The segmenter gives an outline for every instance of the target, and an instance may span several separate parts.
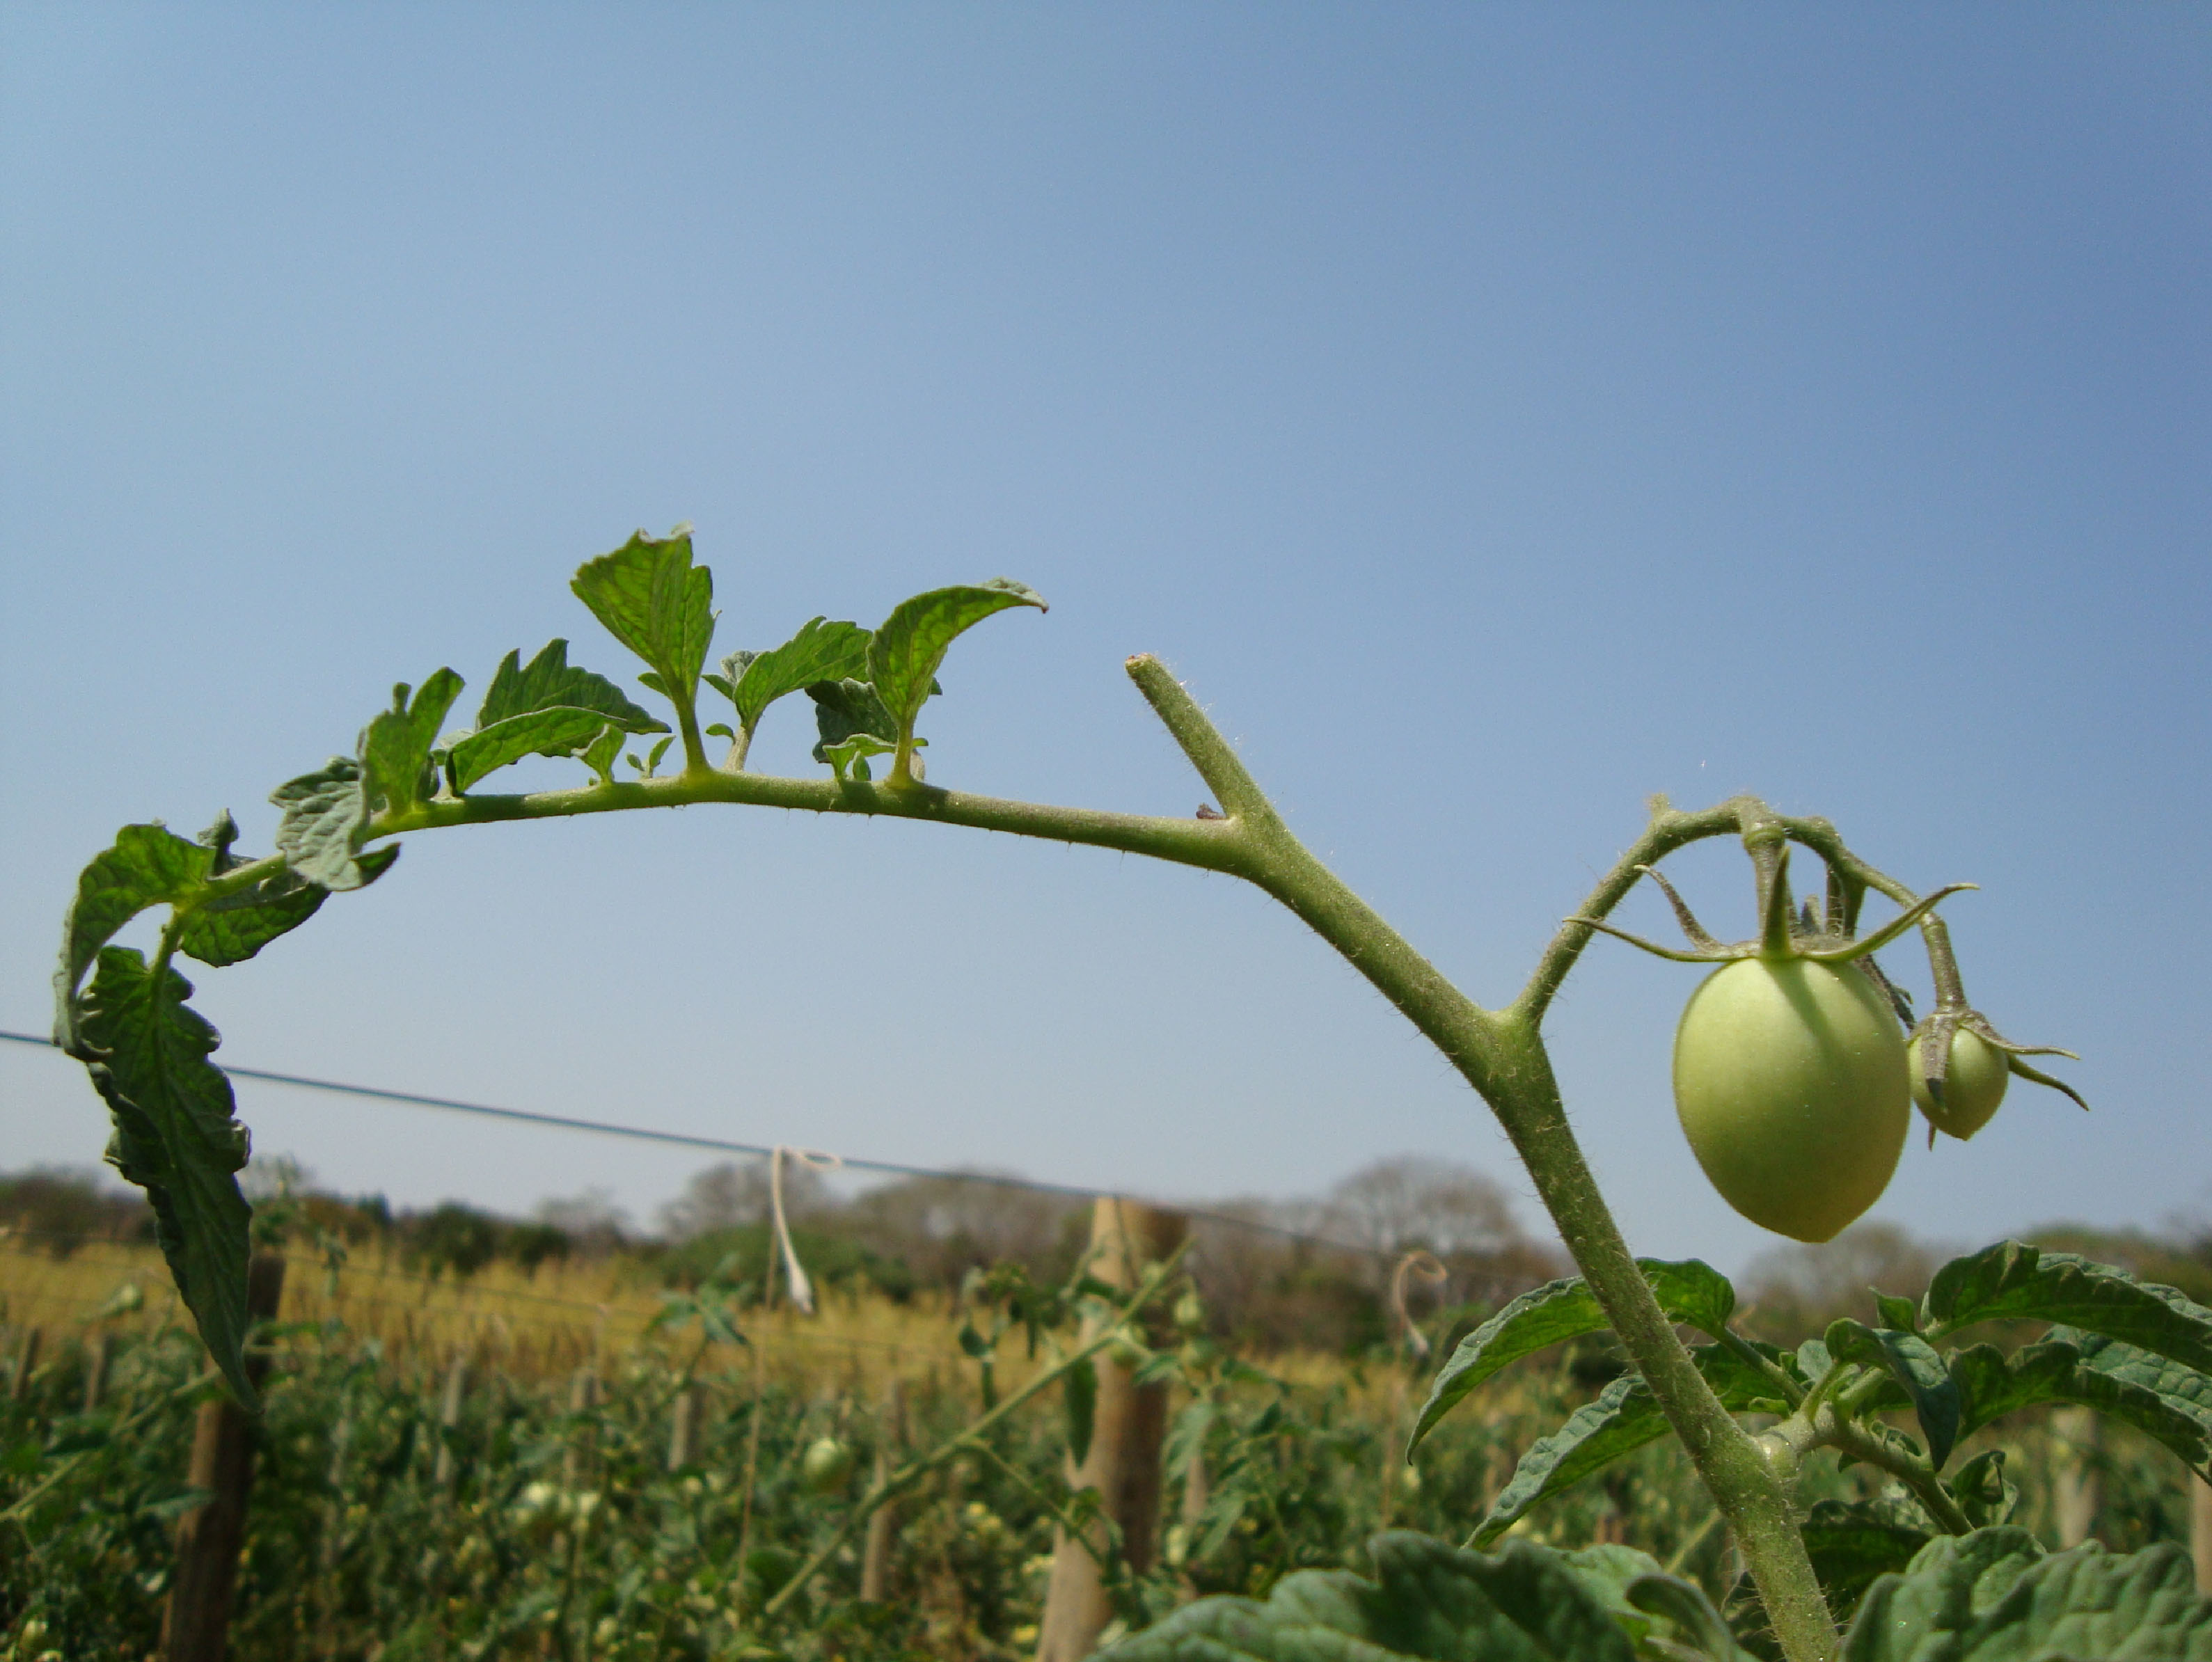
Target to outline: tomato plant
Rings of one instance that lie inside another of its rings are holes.
[[[1869,994],[1887,994],[1901,1027],[1906,1005],[1871,954],[1917,925],[1937,992],[1920,1044],[1923,1095],[1942,1109],[1960,1031],[2002,1051],[2008,1072],[2043,1079],[1966,1002],[1936,903],[1863,860],[1825,820],[1783,816],[1750,797],[1686,813],[1659,801],[1641,835],[1553,939],[1520,993],[1496,1010],[1467,998],[1299,842],[1200,707],[1155,658],[1130,658],[1127,671],[1215,798],[1188,820],[1002,800],[923,781],[919,725],[953,641],[986,617],[1045,603],[1010,579],[935,590],[900,603],[875,629],[815,619],[778,647],[730,653],[709,676],[713,585],[684,527],[663,540],[640,535],[579,570],[572,590],[647,669],[638,682],[670,707],[673,729],[601,676],[567,663],[565,641],[501,663],[471,729],[445,731],[463,681],[441,667],[371,718],[352,752],[277,787],[276,852],[244,860],[227,813],[195,842],[153,824],[130,826],[86,868],[64,925],[56,1041],[86,1064],[115,1121],[114,1163],[149,1192],[176,1283],[217,1362],[241,1396],[248,1209],[234,1180],[246,1149],[212,1028],[188,1007],[179,955],[217,966],[250,957],[312,916],[331,894],[365,888],[390,870],[404,834],[502,821],[718,803],[965,825],[1137,853],[1248,880],[1292,910],[1429,1037],[1495,1113],[1583,1276],[1511,1337],[1521,1355],[1571,1306],[1577,1320],[1612,1329],[1633,1366],[1607,1408],[1678,1432],[1747,1563],[1777,1645],[1798,1662],[1835,1655],[1838,1634],[1802,1531],[1793,1478],[1806,1448],[1832,1445],[1909,1478],[1940,1530],[1970,1530],[1990,1514],[1940,1486],[1948,1400],[1977,1350],[1945,1362],[1927,1340],[1956,1315],[1887,1311],[1883,1329],[1828,1335],[1826,1351],[1771,1357],[1729,1332],[1708,1286],[1698,1313],[1673,1306],[1625,1244],[1577,1143],[1542,1037],[1543,1017],[1590,938],[1645,874],[1672,852],[1709,837],[1740,837],[1759,885],[1759,937],[1723,948],[1675,902],[1692,949],[1662,955],[1725,965],[1685,1022],[1683,1119],[1724,1193],[1813,1239],[1869,1204],[1893,1163],[1909,1080]],[[1974,1259],[2014,1294],[2009,1317],[2064,1321],[2125,1350],[2045,1356],[2036,1379],[2110,1408],[2130,1368],[2167,1381],[2139,1386],[2163,1404],[2212,1400],[2212,1386],[2154,1374],[2160,1358],[2188,1374],[2212,1362],[2212,1313],[2122,1297],[2098,1279],[2081,1311],[2060,1296],[2075,1282]],[[774,703],[803,691],[814,707],[826,778],[771,779],[744,770],[752,734]],[[576,788],[514,796],[477,792],[484,778],[528,755],[574,757],[587,776]],[[872,1484],[845,1524],[762,1609],[775,1619],[869,1510],[915,1476]],[[1794,908],[1786,876],[1792,846],[1819,859],[1827,877],[1826,907]],[[1904,1403],[1919,1411],[1929,1447],[1907,1455],[1866,1420]],[[131,917],[156,905],[170,909],[151,957],[111,943]],[[1605,1441],[1561,1444],[1552,1473],[1585,1471]],[[1869,891],[1901,908],[1887,925],[1862,936],[1858,913]],[[1786,1411],[1782,1429],[1753,1435],[1730,1410]],[[731,702],[738,725],[700,721],[702,687]],[[620,779],[615,765],[632,736],[660,736]],[[1694,1356],[1675,1331],[1685,1321],[1714,1338]],[[1729,1057],[1728,1035],[1756,1032],[1758,1051]],[[704,749],[709,732],[732,742],[719,764]],[[2171,1442],[2199,1464],[2204,1451],[2177,1431]],[[2099,1327],[2097,1311],[2125,1307],[2126,1321]]]

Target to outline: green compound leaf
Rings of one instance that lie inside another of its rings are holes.
[[[1932,1465],[1940,1471],[1960,1435],[1960,1391],[1942,1358],[1927,1342],[1911,1332],[1895,1329],[1872,1329],[1845,1317],[1831,1324],[1825,1335],[1826,1346],[1833,1359],[1885,1370],[1910,1398],[1918,1417]]]
[[[531,755],[568,757],[586,749],[610,725],[620,733],[665,733],[668,726],[629,700],[610,680],[566,662],[567,640],[556,638],[524,667],[518,651],[510,652],[501,662],[478,713],[477,731],[454,740],[446,764],[453,791],[464,792],[489,773]]]
[[[331,891],[345,892],[364,888],[386,870],[400,852],[396,845],[363,855],[359,852],[362,832],[370,816],[362,783],[362,766],[351,758],[333,757],[323,768],[289,781],[271,793],[270,801],[284,810],[276,838],[276,849],[300,879]]]
[[[1514,1542],[1495,1557],[1457,1549],[1423,1536],[1393,1532],[1376,1537],[1369,1546],[1376,1573],[1372,1580],[1348,1571],[1304,1570],[1283,1578],[1266,1599],[1212,1597],[1184,1607],[1148,1629],[1100,1653],[1102,1662],[1632,1662],[1638,1651],[1631,1630],[1614,1613],[1622,1600],[1611,1574],[1579,1568],[1568,1556],[1528,1542]],[[1662,1623],[1670,1637],[1681,1633],[1673,1622],[1637,1611],[1633,1619],[1647,1630]],[[1686,1647],[1687,1654],[1714,1654],[1698,1647]]]
[[[640,531],[622,548],[586,563],[577,573],[571,588],[609,631],[651,667],[662,690],[682,707],[688,707],[714,631],[711,574],[706,567],[693,566],[690,527],[680,525],[664,540],[651,539]]]
[[[112,846],[93,858],[80,875],[75,896],[64,918],[61,961],[54,980],[57,999],[55,1042],[68,1052],[78,1053],[75,998],[79,986],[102,947],[137,913],[156,904],[173,903],[191,895],[215,869],[217,849],[179,837],[158,822],[122,828]]]
[[[724,660],[724,677],[715,678],[736,708],[741,731],[749,741],[769,706],[778,699],[821,682],[835,684],[848,679],[862,681],[867,677],[870,632],[849,622],[832,622],[818,616],[802,626],[792,639],[779,646],[757,654],[734,654]],[[895,738],[895,725],[884,737]]]
[[[1902,1572],[1931,1538],[1929,1532],[1899,1516],[1900,1508],[1878,1501],[1845,1502],[1826,1499],[1815,1504],[1801,1529],[1807,1552],[1831,1609],[1839,1620],[1848,1617],[1867,1590],[1881,1574]]]
[[[362,797],[369,809],[399,814],[413,810],[436,791],[436,775],[429,755],[446,716],[464,686],[461,677],[447,668],[434,671],[410,701],[405,682],[394,687],[392,707],[374,716],[361,737]]]
[[[1596,1399],[1577,1410],[1559,1429],[1532,1444],[1470,1538],[1469,1544],[1481,1548],[1495,1542],[1538,1502],[1556,1495],[1665,1434],[1670,1428],[1656,1399],[1640,1375],[1631,1372],[1612,1381]],[[1724,1406],[1735,1411],[1775,1408],[1773,1385],[1763,1372],[1728,1347],[1718,1344],[1692,1348],[1690,1356]]]
[[[2172,1288],[2137,1282],[2124,1271],[2069,1253],[2045,1252],[2009,1240],[1945,1265],[1932,1281],[1923,1305],[1923,1331],[1938,1325],[1944,1333],[1989,1320],[2031,1319],[2062,1324],[2107,1336],[2171,1358],[2203,1372],[2212,1372],[2212,1313]]]
[[[154,1210],[158,1243],[211,1356],[241,1401],[251,1405],[255,1396],[243,1370],[250,1210],[234,1177],[248,1159],[248,1134],[236,1119],[229,1079],[207,1058],[221,1042],[214,1029],[184,1004],[192,988],[173,968],[154,974],[137,950],[108,946],[99,954],[98,970],[79,1007],[82,1054],[116,1128],[106,1156],[125,1179],[145,1189]]]
[[[895,725],[891,735],[903,748],[911,741],[916,717],[934,688],[934,678],[952,641],[969,628],[1000,611],[1020,605],[1046,610],[1046,603],[1036,591],[1012,579],[1000,578],[981,585],[959,585],[922,593],[902,603],[874,633],[868,645],[868,678]]]
[[[2061,1403],[2084,1405],[2145,1434],[2165,1446],[2195,1470],[2206,1468],[2212,1414],[2204,1399],[2212,1385],[2191,1369],[2139,1349],[2096,1335],[2053,1329],[2073,1341],[2055,1337],[2007,1356],[1992,1345],[1978,1344],[1956,1352],[1948,1362],[1961,1401],[1961,1436],[2023,1408]],[[2086,1360],[2083,1346],[2094,1347],[2094,1360]]]
[[[1595,1300],[1580,1277],[1553,1281],[1519,1296],[1462,1341],[1437,1376],[1407,1445],[1407,1459],[1449,1409],[1508,1365],[1559,1343],[1606,1329],[1607,1323]],[[1718,1338],[1723,1336],[1736,1299],[1727,1278],[1698,1259],[1677,1262],[1640,1259],[1638,1264],[1668,1317]]]
[[[266,944],[302,924],[318,910],[331,890],[304,880],[289,869],[240,891],[201,905],[188,914],[177,939],[178,950],[202,962],[218,967],[252,958]]]
[[[568,640],[557,638],[550,641],[525,666],[520,664],[520,650],[511,651],[500,663],[477,714],[479,731],[513,718],[557,707],[596,711],[605,719],[631,733],[667,732],[667,725],[628,699],[611,681],[566,661]]]
[[[2027,1531],[2005,1526],[1931,1540],[1901,1575],[1881,1578],[1870,1587],[1844,1641],[1843,1662],[2058,1662],[2066,1659],[2140,1659],[2148,1662],[2212,1656],[2212,1603],[2197,1595],[2189,1554],[2167,1543],[2130,1555],[2112,1555],[2094,1544],[2049,1556]]]
[[[452,745],[447,765],[453,790],[464,792],[491,772],[532,755],[570,756],[585,749],[611,725],[605,713],[584,708],[554,707],[514,716],[459,738]],[[650,731],[666,731],[658,723]]]

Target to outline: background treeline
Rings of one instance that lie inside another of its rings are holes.
[[[1314,1200],[1230,1199],[1194,1208],[1193,1265],[1215,1334],[1247,1348],[1358,1354],[1396,1337],[1393,1274],[1408,1253],[1428,1252],[1443,1271],[1401,1279],[1407,1313],[1446,1343],[1521,1290],[1567,1271],[1559,1248],[1522,1232],[1506,1192],[1482,1174],[1446,1162],[1402,1156],[1368,1166]],[[411,1273],[465,1281],[498,1262],[532,1272],[547,1265],[592,1259],[638,1288],[694,1288],[711,1279],[738,1288],[740,1302],[767,1295],[775,1248],[766,1162],[720,1163],[699,1172],[647,1230],[594,1194],[544,1203],[532,1218],[513,1219],[453,1200],[421,1210],[394,1210],[380,1197],[344,1198],[318,1190],[283,1162],[256,1163],[257,1204],[295,1236],[392,1262]],[[1086,1240],[1088,1201],[991,1173],[904,1178],[842,1197],[815,1171],[794,1162],[782,1174],[794,1244],[817,1286],[834,1297],[956,1295],[972,1272],[1017,1262],[1042,1283],[1066,1277]],[[1917,1295],[1938,1264],[1970,1244],[1923,1240],[1893,1225],[1870,1222],[1821,1247],[1778,1246],[1739,1276],[1754,1328],[1790,1343],[1842,1314],[1863,1314],[1869,1286]],[[38,1170],[0,1177],[0,1236],[64,1259],[91,1242],[150,1242],[151,1216],[139,1195],[87,1172]],[[2060,1225],[2027,1233],[2045,1248],[2079,1252],[2212,1302],[2212,1222],[2181,1220],[2157,1232]]]
[[[1394,1338],[1393,1271],[1407,1253],[1427,1251],[1442,1271],[1407,1282],[1411,1313],[1432,1330],[1442,1310],[1474,1320],[1519,1292],[1563,1272],[1564,1256],[1522,1232],[1504,1192],[1471,1169],[1407,1157],[1375,1163],[1313,1200],[1230,1199],[1194,1209],[1193,1264],[1216,1335],[1258,1350],[1357,1353]],[[632,1286],[691,1288],[710,1280],[737,1288],[740,1303],[768,1295],[775,1248],[768,1162],[750,1160],[707,1168],[643,1229],[596,1194],[544,1203],[529,1219],[509,1218],[453,1200],[420,1210],[393,1210],[381,1197],[347,1198],[320,1191],[283,1163],[258,1164],[251,1175],[264,1222],[283,1222],[291,1238],[358,1258],[389,1261],[413,1274],[465,1281],[501,1262],[532,1273],[544,1266],[592,1259]],[[1041,1283],[1064,1280],[1085,1246],[1088,1198],[1031,1187],[995,1174],[907,1177],[842,1195],[813,1170],[794,1162],[783,1171],[784,1204],[795,1246],[816,1286],[831,1296],[880,1296],[896,1302],[956,1295],[969,1275],[1001,1264],[1020,1264]],[[91,1241],[149,1241],[151,1217],[140,1197],[85,1173],[40,1171],[0,1178],[0,1228],[20,1244],[64,1257]]]

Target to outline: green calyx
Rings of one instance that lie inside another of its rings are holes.
[[[1717,964],[1756,957],[1771,962],[1798,959],[1832,964],[1860,961],[1885,992],[1895,995],[1869,956],[1929,916],[1942,899],[1978,885],[1962,883],[1948,885],[1908,905],[1900,915],[1869,936],[1855,938],[1856,899],[1832,874],[1825,910],[1808,898],[1800,907],[1794,904],[1787,878],[1789,851],[1780,841],[1747,836],[1758,881],[1762,931],[1757,939],[1724,944],[1705,931],[1682,898],[1655,866],[1637,867],[1662,890],[1692,947],[1688,951],[1666,948],[1589,916],[1570,919],[1673,961]]]

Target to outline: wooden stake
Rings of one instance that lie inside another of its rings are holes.
[[[111,1337],[106,1328],[91,1334],[85,1344],[85,1367],[82,1410],[88,1414],[97,1410],[103,1398],[110,1364]]]
[[[2077,1547],[2094,1537],[2102,1502],[2100,1422],[2094,1410],[2079,1407],[2056,1410],[2051,1416],[2051,1432],[2059,1446],[2052,1480],[2053,1527],[2062,1550]]]
[[[342,1592],[338,1572],[344,1549],[347,1466],[354,1416],[354,1393],[349,1386],[343,1391],[332,1435],[327,1473],[329,1495],[323,1510],[322,1532],[318,1554],[321,1594],[319,1629],[321,1655],[332,1659],[338,1657]]]
[[[165,1608],[161,1653],[165,1662],[222,1662],[227,1649],[227,1629],[252,1477],[255,1426],[244,1410],[227,1395],[201,1405],[197,1422],[189,1479],[191,1487],[210,1490],[213,1499],[185,1514],[179,1525],[177,1567]],[[249,1269],[247,1314],[254,1324],[274,1320],[279,1308],[285,1265],[281,1255],[255,1256]],[[269,1370],[267,1350],[256,1345],[246,1356],[246,1377],[258,1388]]]
[[[1095,1488],[1101,1494],[1103,1513],[1121,1532],[1122,1562],[1131,1573],[1142,1573],[1153,1561],[1159,1517],[1168,1394],[1164,1382],[1137,1386],[1128,1368],[1112,1359],[1110,1350],[1099,1352],[1095,1365],[1098,1381],[1088,1455],[1070,1478],[1075,1489]],[[1040,1634],[1037,1662],[1076,1662],[1089,1656],[1115,1611],[1098,1565],[1107,1538],[1103,1529],[1088,1544],[1059,1532]],[[1118,1289],[1134,1289],[1145,1268],[1181,1244],[1188,1230],[1184,1216],[1123,1198],[1102,1197],[1094,1204],[1090,1271],[1096,1279]],[[1085,1337],[1096,1337],[1097,1329],[1086,1323]]]
[[[896,1501],[881,1505],[869,1519],[864,1551],[860,1597],[865,1601],[884,1602],[890,1598],[891,1563],[899,1524]],[[904,1381],[894,1376],[888,1387],[884,1419],[874,1459],[874,1481],[880,1484],[902,1459],[907,1442],[906,1407]]]
[[[2200,1478],[2190,1479],[2191,1549],[2197,1590],[2201,1594],[2212,1594],[2212,1486]]]
[[[465,1354],[457,1353],[452,1361],[443,1385],[438,1420],[441,1434],[434,1471],[434,1480],[441,1489],[451,1489],[458,1481],[459,1463],[453,1447],[453,1435],[461,1423],[470,1376],[469,1363]]]
[[[17,1355],[9,1384],[10,1401],[21,1403],[27,1397],[33,1374],[37,1365],[43,1338],[42,1328],[32,1327],[26,1331]]]
[[[580,1489],[592,1473],[594,1438],[592,1428],[587,1423],[576,1428],[563,1455],[563,1484],[569,1490]],[[571,1414],[582,1415],[595,1407],[599,1401],[599,1378],[595,1369],[587,1365],[580,1368],[572,1379],[568,1405]]]
[[[666,1468],[672,1473],[697,1464],[703,1426],[703,1393],[696,1384],[688,1386],[677,1393],[672,1407],[671,1435]]]
[[[1408,1388],[1404,1374],[1394,1368],[1391,1376],[1389,1402],[1381,1453],[1381,1474],[1378,1500],[1377,1530],[1390,1529],[1396,1489],[1402,1481],[1402,1429],[1407,1416]]]

